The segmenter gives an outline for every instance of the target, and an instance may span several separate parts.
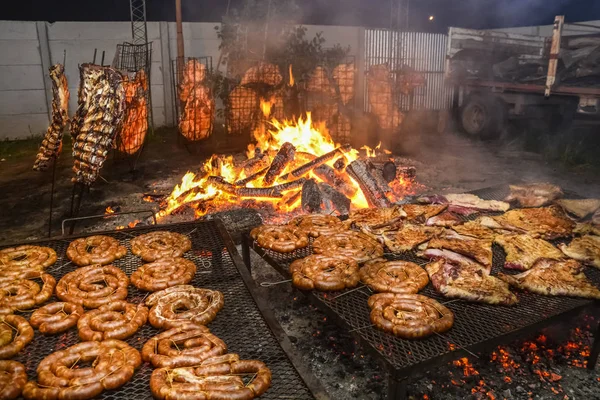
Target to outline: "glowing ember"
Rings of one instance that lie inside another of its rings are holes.
[[[139,224],[141,222],[138,220],[134,220],[136,221],[129,222],[128,225],[129,228],[133,228]]]
[[[154,202],[154,199],[150,196],[144,196],[143,199],[143,201],[148,202]]]
[[[105,214],[111,214],[115,213],[114,209],[112,207],[108,206],[105,210]]]
[[[469,361],[467,357],[464,357],[453,361],[453,365],[457,367],[461,367],[463,369],[463,373],[466,377],[475,375],[479,375],[479,373],[472,365]]]
[[[198,173],[187,172],[162,205],[162,209],[157,215],[158,219],[175,212],[185,205],[193,209],[196,219],[208,213],[243,207],[254,208],[265,208],[284,214],[282,222],[286,222],[290,216],[284,213],[300,211],[301,197],[301,186],[280,189],[278,196],[264,197],[241,194],[237,189],[269,188],[295,180],[301,176],[290,177],[286,175],[315,158],[338,149],[338,155],[324,163],[333,169],[335,174],[343,174],[349,190],[353,195],[348,194],[352,208],[368,208],[366,197],[356,181],[343,171],[343,166],[359,158],[359,150],[346,147],[340,150],[341,145],[333,141],[324,124],[313,124],[309,113],[305,119],[301,118],[294,122],[271,120],[269,129],[259,128],[253,133],[255,143],[248,146],[247,160],[235,164],[232,156],[214,155],[205,162]],[[262,176],[235,187],[236,182],[249,177],[269,167],[277,153],[285,143],[291,143],[295,149],[295,157],[278,176],[273,183],[268,185],[263,182]],[[398,179],[390,183],[391,192],[386,195],[390,201],[395,202],[414,192],[416,186],[412,180]],[[274,100],[261,99],[261,110],[268,119]],[[366,146],[362,148],[368,157],[381,156],[380,144],[374,150]],[[313,170],[309,170],[301,177],[313,179],[318,183],[326,182],[315,174]],[[339,158],[343,158],[344,164],[336,170],[334,164]],[[216,181],[212,177],[221,177]],[[149,202],[148,196],[143,199]]]

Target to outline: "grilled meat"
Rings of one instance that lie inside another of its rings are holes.
[[[64,74],[64,66],[60,64],[55,64],[50,69],[50,76],[52,84],[52,114],[51,123],[48,128],[36,157],[33,169],[39,171],[43,171],[47,169],[51,160],[57,158],[62,147],[62,140],[63,132],[68,122],[68,104],[70,95],[67,80]]]
[[[461,235],[478,239],[493,240],[496,235],[495,231],[480,224],[480,222],[476,220],[477,221],[470,221],[466,223],[461,225],[453,226],[451,229]]]
[[[439,249],[448,250],[473,259],[484,266],[489,271],[492,265],[492,248],[491,250],[492,241],[488,240],[468,239],[467,240],[454,238],[432,238],[427,245],[427,249]]]
[[[563,193],[560,187],[547,183],[532,183],[534,184],[516,185],[509,185],[510,193],[505,200],[511,202],[515,202],[524,207],[538,207],[546,205],[555,200],[562,197]]]
[[[509,209],[510,205],[506,202],[494,200],[484,200],[473,194],[465,193],[463,194],[454,194],[440,195],[424,196],[417,199],[417,201],[421,203],[438,204],[447,204],[483,211],[505,211]]]
[[[448,211],[445,211],[441,213],[426,220],[426,226],[432,226],[449,227],[461,224],[463,221],[454,214]]]
[[[148,84],[145,71],[141,70],[135,74],[134,79],[125,78],[124,82],[125,94],[125,113],[123,125],[121,130],[117,137],[116,143],[116,147],[118,151],[130,154],[135,154],[143,145],[146,135],[148,127],[148,115],[147,102],[145,94],[148,88]]]
[[[576,216],[579,218],[583,218],[590,214],[592,214],[596,211],[600,209],[600,199],[560,199],[555,202],[560,206],[567,212]]]
[[[413,221],[423,223],[428,219],[439,214],[444,211],[447,207],[447,205],[436,205],[432,204],[428,205],[418,204],[405,204],[401,206],[403,210],[406,214],[406,219],[409,221]]]
[[[535,237],[540,237],[546,239],[554,239],[571,235],[575,225],[564,213],[561,209],[555,206],[550,207],[518,209],[511,210],[502,215],[493,217],[485,217],[480,220],[483,225],[493,229],[504,229],[524,233],[528,233]]]
[[[403,252],[412,250],[417,246],[429,240],[433,237],[442,233],[443,229],[438,227],[428,227],[420,225],[405,224],[397,231],[383,232],[383,238],[386,245],[392,252]]]
[[[577,223],[573,231],[574,234],[581,234],[579,235],[591,234],[595,235],[600,236],[600,225],[595,225],[591,223]]]
[[[574,260],[561,260],[539,259],[528,271],[515,275],[498,274],[499,278],[518,288],[544,295],[557,296],[569,296],[600,299],[600,290],[597,288],[588,280],[583,271],[584,267],[578,262]]]
[[[123,85],[123,77],[116,69],[90,64],[82,64],[80,68],[80,83],[77,113],[72,122],[72,132],[75,136],[73,151],[75,177],[71,180],[89,185],[95,181],[117,134],[123,121],[125,105],[125,91]]]
[[[587,235],[573,239],[568,245],[563,243],[558,246],[564,254],[574,259],[596,267],[600,269],[600,236],[588,235]]]
[[[511,234],[507,235],[497,235],[494,242],[502,246],[507,254],[504,267],[508,269],[526,270],[530,269],[535,262],[541,258],[547,258],[557,260],[565,258],[560,251],[550,243],[542,239],[535,238],[527,234],[520,235]]]
[[[425,268],[435,289],[443,295],[448,298],[462,299],[473,302],[478,302],[496,305],[513,305],[518,303],[518,299],[509,289],[509,285],[497,278],[488,274],[484,269],[473,267],[473,264],[462,264],[452,263],[445,259],[441,259],[428,264]]]

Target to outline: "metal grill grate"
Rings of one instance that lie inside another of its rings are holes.
[[[197,287],[211,288],[223,292],[225,300],[225,306],[208,326],[212,332],[227,344],[229,352],[238,353],[242,359],[260,359],[272,370],[272,386],[260,399],[313,399],[310,391],[288,358],[263,316],[247,287],[231,255],[215,221],[202,222],[143,228],[137,228],[133,230],[104,233],[117,239],[130,250],[129,240],[134,236],[156,230],[167,230],[188,235],[192,242],[192,250],[183,255],[197,265],[197,273],[191,284]],[[44,336],[36,331],[34,340],[28,345],[14,359],[24,364],[30,379],[35,379],[37,366],[42,359],[51,353],[79,342],[76,327],[63,334],[55,336]],[[152,399],[148,381],[153,370],[150,364],[144,363],[136,372],[132,380],[116,391],[105,392],[99,399]],[[41,241],[36,244],[53,248],[57,252],[58,262],[49,271],[57,280],[67,273],[77,269],[73,264],[64,265],[68,262],[65,252],[71,238],[67,239]],[[149,338],[160,332],[147,323],[143,328],[125,342],[139,350]],[[126,257],[113,263],[129,276],[143,263],[129,252]],[[140,303],[147,294],[130,285],[127,300],[134,303]],[[24,317],[29,318],[30,313],[21,313]],[[54,297],[49,301],[59,301]]]
[[[398,372],[405,372],[434,363],[439,358],[450,354],[453,347],[471,348],[480,345],[498,343],[503,336],[508,336],[577,310],[592,304],[591,300],[565,297],[554,297],[537,295],[527,292],[518,292],[519,304],[513,307],[495,306],[456,300],[450,301],[438,294],[430,284],[419,293],[446,304],[455,314],[454,327],[444,334],[421,340],[404,340],[379,330],[371,325],[367,300],[372,293],[368,287],[334,293],[310,292],[310,295],[324,311],[342,321],[379,355],[388,365]],[[260,248],[255,242],[249,242],[253,249],[280,272],[289,278],[289,265],[293,260],[304,257],[312,253],[312,247],[308,247],[289,254],[283,254]],[[501,271],[505,273],[519,273],[503,269],[505,254],[501,247],[494,245],[492,276]],[[471,192],[485,199],[503,199],[508,193],[508,188],[493,188]],[[413,251],[402,254],[386,253],[385,257],[391,260],[406,260],[422,265],[426,264],[428,260],[417,257]],[[585,273],[596,285],[600,285],[600,270],[587,267]]]

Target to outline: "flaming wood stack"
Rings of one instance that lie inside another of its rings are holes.
[[[116,69],[90,64],[82,64],[80,68],[80,81],[78,107],[76,114],[72,121],[71,132],[75,139],[73,147],[74,167],[75,176],[72,181],[89,185],[95,181],[111,147],[114,139],[123,121],[125,108],[125,93],[122,76]]]
[[[57,158],[60,152],[62,145],[62,138],[63,132],[68,122],[68,103],[70,95],[68,88],[67,80],[64,74],[64,66],[60,64],[55,64],[50,69],[50,76],[52,84],[52,92],[53,96],[52,103],[52,120],[43,140],[34,164],[33,169],[39,171],[43,171],[47,169],[51,160]]]

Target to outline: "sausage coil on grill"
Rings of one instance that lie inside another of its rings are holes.
[[[108,340],[100,342],[93,341],[79,343],[66,349],[57,351],[44,358],[37,367],[37,381],[28,381],[23,390],[24,399],[43,400],[61,400],[65,399],[82,400],[91,399],[98,396],[105,390],[112,390],[121,387],[131,379],[135,370],[141,363],[141,357],[138,351],[124,342],[117,340]],[[76,368],[79,362],[90,363],[91,366]]]
[[[96,308],[116,300],[124,300],[127,296],[127,287],[129,283],[129,279],[125,273],[117,267],[110,265],[105,266],[95,265],[83,267],[68,273],[61,278],[56,287],[56,293],[58,298],[64,301],[81,305],[87,308]]]
[[[42,287],[35,281],[23,279],[18,279],[12,280],[10,279],[0,282],[0,314],[10,314],[17,310],[21,311],[30,309],[37,305],[45,302],[52,296],[57,281],[49,274],[42,274],[41,279],[43,283]]]
[[[169,287],[189,283],[193,278],[196,272],[196,267],[193,262],[180,257],[175,258],[165,258],[140,266],[131,276],[131,283],[139,289],[147,291],[156,291],[165,289]]]
[[[5,400],[10,400],[15,399],[20,396],[23,389],[27,381],[27,376],[25,366],[18,362],[10,360],[2,360],[0,363],[0,399]]]
[[[23,349],[27,344],[31,342],[34,336],[33,328],[25,318],[15,315],[7,315],[0,322],[0,359],[7,359],[13,357]]]
[[[227,349],[226,345],[222,340],[210,333],[209,329],[204,326],[191,323],[183,323],[176,327],[163,332],[147,341],[142,348],[142,357],[144,361],[151,362],[154,367],[165,367],[172,368],[192,366],[201,364],[206,359],[226,353]]]
[[[69,259],[79,266],[85,266],[95,264],[105,265],[125,256],[127,252],[126,248],[119,244],[118,240],[108,236],[95,235],[89,237],[77,239],[70,243],[66,253]]]
[[[224,302],[223,294],[221,292],[208,289],[196,288],[190,285],[177,285],[154,293],[146,299],[146,304],[152,307],[150,311],[149,320],[153,327],[166,329],[175,327],[184,322],[192,322],[201,325],[207,324],[214,319],[223,306]]]
[[[30,318],[30,324],[39,330],[42,334],[51,335],[64,332],[77,324],[78,321],[84,313],[83,307],[77,304],[65,302],[57,302],[53,303],[50,303],[40,308],[33,312]]]
[[[238,355],[230,353],[225,355],[206,359],[198,367],[168,368],[160,368],[153,371],[150,381],[150,388],[155,398],[168,400],[173,399],[200,400],[250,400],[260,396],[266,392],[271,383],[271,371],[265,364],[257,360],[240,360]],[[241,376],[247,376],[252,379],[246,385]]]
[[[99,341],[111,339],[125,339],[136,333],[146,322],[148,318],[148,309],[142,305],[137,305],[121,300],[117,300],[101,306],[97,309],[85,313],[79,320],[77,324],[80,338],[85,341]]]

